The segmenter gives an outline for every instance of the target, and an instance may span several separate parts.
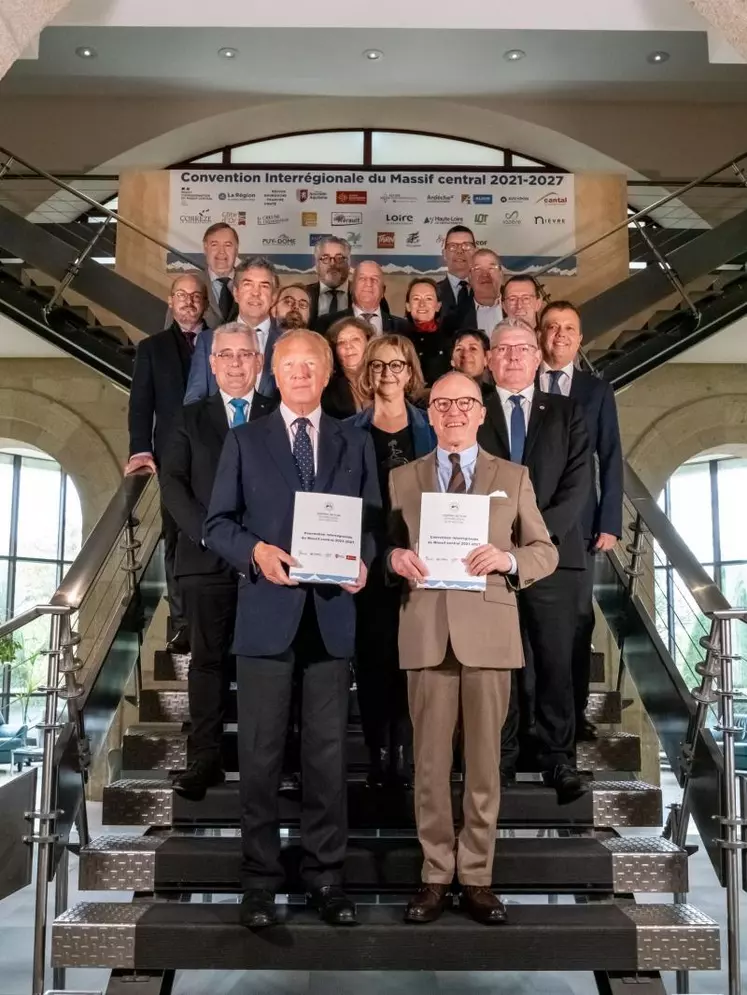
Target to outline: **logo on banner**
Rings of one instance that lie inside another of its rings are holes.
[[[566,224],[566,218],[543,216],[534,216],[534,225],[548,225],[557,226]]]
[[[360,212],[333,212],[331,216],[331,226],[342,227],[354,226],[363,224],[363,214]]]
[[[287,189],[280,189],[276,188],[264,193],[264,206],[277,206],[285,202],[287,197]]]
[[[221,201],[237,201],[252,202],[256,200],[256,193],[252,192],[245,192],[241,191],[231,192],[220,191],[217,198]]]
[[[546,194],[537,199],[536,203],[542,203],[548,205],[559,205],[566,204],[568,200],[567,196],[562,196],[555,194]]]
[[[511,211],[506,212],[504,216],[503,223],[505,225],[517,226],[521,224],[521,221],[519,217],[519,211],[515,209]]]
[[[377,232],[377,249],[395,249],[395,232]]]
[[[262,245],[265,247],[291,247],[296,245],[296,239],[291,237],[286,234],[282,234],[274,238],[262,238]]]
[[[231,211],[223,212],[221,218],[222,222],[227,224],[234,225],[238,223],[239,216],[237,212]]]
[[[448,225],[461,224],[464,220],[462,216],[429,216],[424,219],[424,224],[444,224]]]
[[[210,200],[212,195],[209,193],[201,193],[193,192],[191,187],[187,186],[182,186],[180,191],[181,195],[181,205],[186,206],[190,201],[201,200]]]
[[[492,205],[493,201],[493,194],[473,194],[473,205]]]
[[[474,225],[486,225],[488,222],[488,213],[476,213],[474,216]]]
[[[428,194],[426,200],[429,203],[451,203],[454,199],[455,195],[439,194]]]
[[[247,222],[247,212],[243,211],[238,211],[238,226],[246,226]]]
[[[397,193],[385,193],[379,199],[384,203],[415,203],[418,197],[405,195]]]
[[[187,215],[185,214],[180,216],[179,220],[181,224],[196,224],[208,226],[213,223],[208,208],[202,210],[197,214]]]
[[[472,205],[472,196],[469,194],[461,194],[461,203],[465,205]]]
[[[347,242],[350,244],[351,248],[354,248],[360,245],[362,241],[362,235],[360,232],[350,231],[345,236]]]
[[[418,247],[421,245],[420,234],[419,230],[408,234],[406,238],[406,247],[411,248]]]
[[[500,197],[500,201],[502,204],[511,203],[524,203],[529,201],[529,197],[524,195],[503,195]]]
[[[296,189],[296,197],[299,202],[303,203],[307,201],[309,197],[309,189]]]
[[[309,244],[312,248],[321,242],[326,240],[333,236],[329,233],[314,233],[309,235]]]
[[[386,220],[388,224],[407,224],[411,225],[414,221],[413,215],[409,214],[386,214]]]
[[[316,227],[318,223],[318,214],[314,211],[303,211],[301,214],[302,227]]]
[[[278,214],[269,214],[265,215],[257,216],[257,224],[261,226],[269,225],[284,224],[288,223],[289,219]]]
[[[339,205],[349,205],[347,204],[363,205],[367,204],[367,191],[336,191],[336,203]]]

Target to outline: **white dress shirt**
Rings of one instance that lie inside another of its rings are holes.
[[[531,384],[520,391],[514,392],[499,386],[496,389],[500,399],[509,437],[510,439],[511,425],[511,416],[513,409],[513,405],[509,398],[518,394],[522,397],[522,402],[521,406],[525,421],[525,426],[528,428],[532,402],[535,389],[533,384]]]
[[[212,271],[208,269],[208,276],[213,294],[213,295],[217,305],[219,303],[222,286],[221,280],[226,277],[219,277]],[[234,281],[234,269],[228,275],[229,283],[227,284],[229,292],[233,293]]]
[[[458,301],[460,290],[460,285],[463,281],[467,286],[467,291],[469,291],[469,281],[465,278],[461,278],[447,271],[447,277],[453,293],[455,301]]]
[[[365,311],[354,304],[353,307],[353,312],[354,316],[359,318],[366,314],[372,314],[373,317],[363,319],[369,321],[373,328],[374,328],[377,335],[383,334],[383,327],[381,311],[380,307],[373,312],[369,312]]]
[[[310,423],[306,428],[311,441],[314,459],[315,474],[318,467],[318,452],[320,423],[322,412],[321,405],[307,415],[302,416],[290,410],[285,404],[281,402],[279,410],[284,422],[292,451],[298,428],[294,423],[299,417],[306,417]]]
[[[561,394],[567,397],[570,393],[574,371],[575,367],[573,361],[560,370],[561,375],[558,379],[558,384]],[[551,391],[550,369],[543,360],[540,369],[540,387],[543,392],[550,393]]]
[[[219,391],[223,402],[229,427],[233,427],[234,418],[237,412],[232,402],[235,398],[222,390]],[[253,388],[249,393],[242,398],[247,404],[245,415],[247,423],[249,419],[253,399],[255,392]]]
[[[265,320],[258,325],[254,327],[256,333],[259,351],[264,358],[264,355],[267,342],[272,322],[272,318],[268,316]],[[236,322],[247,327],[252,327],[240,314]]]
[[[493,305],[482,305],[475,301],[476,319],[477,327],[484,331],[490,339],[490,337],[495,327],[503,318],[503,313],[500,304],[496,303]]]
[[[319,316],[328,314],[331,302],[331,292],[335,293],[337,304],[337,310],[340,311],[347,309],[348,305],[348,285],[347,281],[342,285],[336,288],[329,287],[321,281],[319,281],[319,289],[318,312]]]

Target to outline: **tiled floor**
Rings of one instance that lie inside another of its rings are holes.
[[[591,974],[571,973],[488,974],[469,971],[467,963],[461,973],[307,972],[186,972],[178,974],[173,995],[289,995],[489,995],[593,995],[597,990]],[[33,888],[29,887],[0,903],[0,995],[31,995],[31,962],[33,931]],[[690,861],[691,902],[722,923],[725,938],[725,896],[717,881],[706,856],[700,851]],[[92,970],[68,971],[67,990],[105,992],[109,972]],[[727,993],[726,971],[691,974],[691,992]],[[77,861],[72,857],[70,869],[70,902],[130,900],[129,894],[77,892]],[[664,779],[665,806],[678,798],[678,791],[671,775]],[[91,804],[89,814],[92,834],[100,833],[100,806]],[[742,903],[744,954],[747,958],[747,899]],[[667,901],[669,896],[645,895],[640,901]],[[664,976],[668,991],[675,992],[674,976]],[[747,985],[747,960],[743,962],[744,981]],[[726,964],[725,944],[722,961]],[[50,970],[48,985],[52,982]]]

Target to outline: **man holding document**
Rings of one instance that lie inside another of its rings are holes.
[[[410,582],[401,606],[399,642],[401,666],[408,671],[408,696],[414,732],[416,822],[424,856],[422,887],[407,907],[404,920],[413,923],[434,922],[450,904],[450,890],[455,872],[462,889],[461,906],[479,922],[492,926],[506,921],[505,907],[491,889],[494,849],[500,797],[500,732],[509,703],[511,670],[524,665],[515,592],[552,573],[559,559],[539,512],[526,468],[489,455],[477,445],[477,431],[485,416],[480,388],[470,377],[454,371],[435,382],[430,395],[429,417],[437,437],[437,451],[392,471],[390,478],[391,507],[389,566],[392,571]],[[453,738],[461,712],[465,771],[462,830],[455,841],[450,778],[453,760]]]
[[[367,433],[323,414],[319,403],[332,369],[332,351],[322,336],[306,330],[292,330],[279,337],[273,355],[273,369],[281,399],[280,407],[266,418],[237,428],[226,438],[205,526],[206,544],[240,572],[234,651],[237,657],[239,754],[242,845],[242,924],[255,930],[276,923],[275,895],[284,885],[278,821],[278,796],[294,674],[302,684],[301,749],[302,762],[301,869],[311,901],[325,921],[334,925],[355,925],[355,907],[341,889],[347,839],[346,742],[350,659],[354,651],[355,617],[353,595],[363,587],[374,552],[374,531],[381,503],[373,445]]]

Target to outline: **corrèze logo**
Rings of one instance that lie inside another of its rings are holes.
[[[363,214],[360,212],[333,212],[331,216],[331,225],[338,227],[345,227],[359,225],[363,224]]]
[[[300,188],[296,190],[296,197],[299,202],[303,203],[307,201],[309,197],[309,189]]]
[[[506,212],[504,216],[503,223],[505,225],[517,226],[521,224],[518,210],[514,209],[514,210]]]
[[[493,201],[493,194],[473,194],[473,205],[492,205]]]
[[[488,223],[488,213],[477,213],[474,217],[474,225],[484,225]]]
[[[377,249],[395,249],[395,232],[377,232]]]
[[[414,223],[414,217],[410,214],[404,214],[395,213],[386,215],[386,222],[390,224],[410,224]]]
[[[209,225],[213,222],[208,209],[203,209],[198,214],[186,215],[180,215],[179,219],[181,224],[194,224]]]
[[[420,231],[416,231],[408,234],[406,238],[406,246],[411,248],[414,247],[419,247],[421,243],[420,240]]]
[[[314,211],[303,211],[301,214],[302,227],[316,227],[318,223],[318,214]]]
[[[347,204],[363,205],[367,204],[367,191],[336,191],[336,203],[339,205],[349,205]]]

